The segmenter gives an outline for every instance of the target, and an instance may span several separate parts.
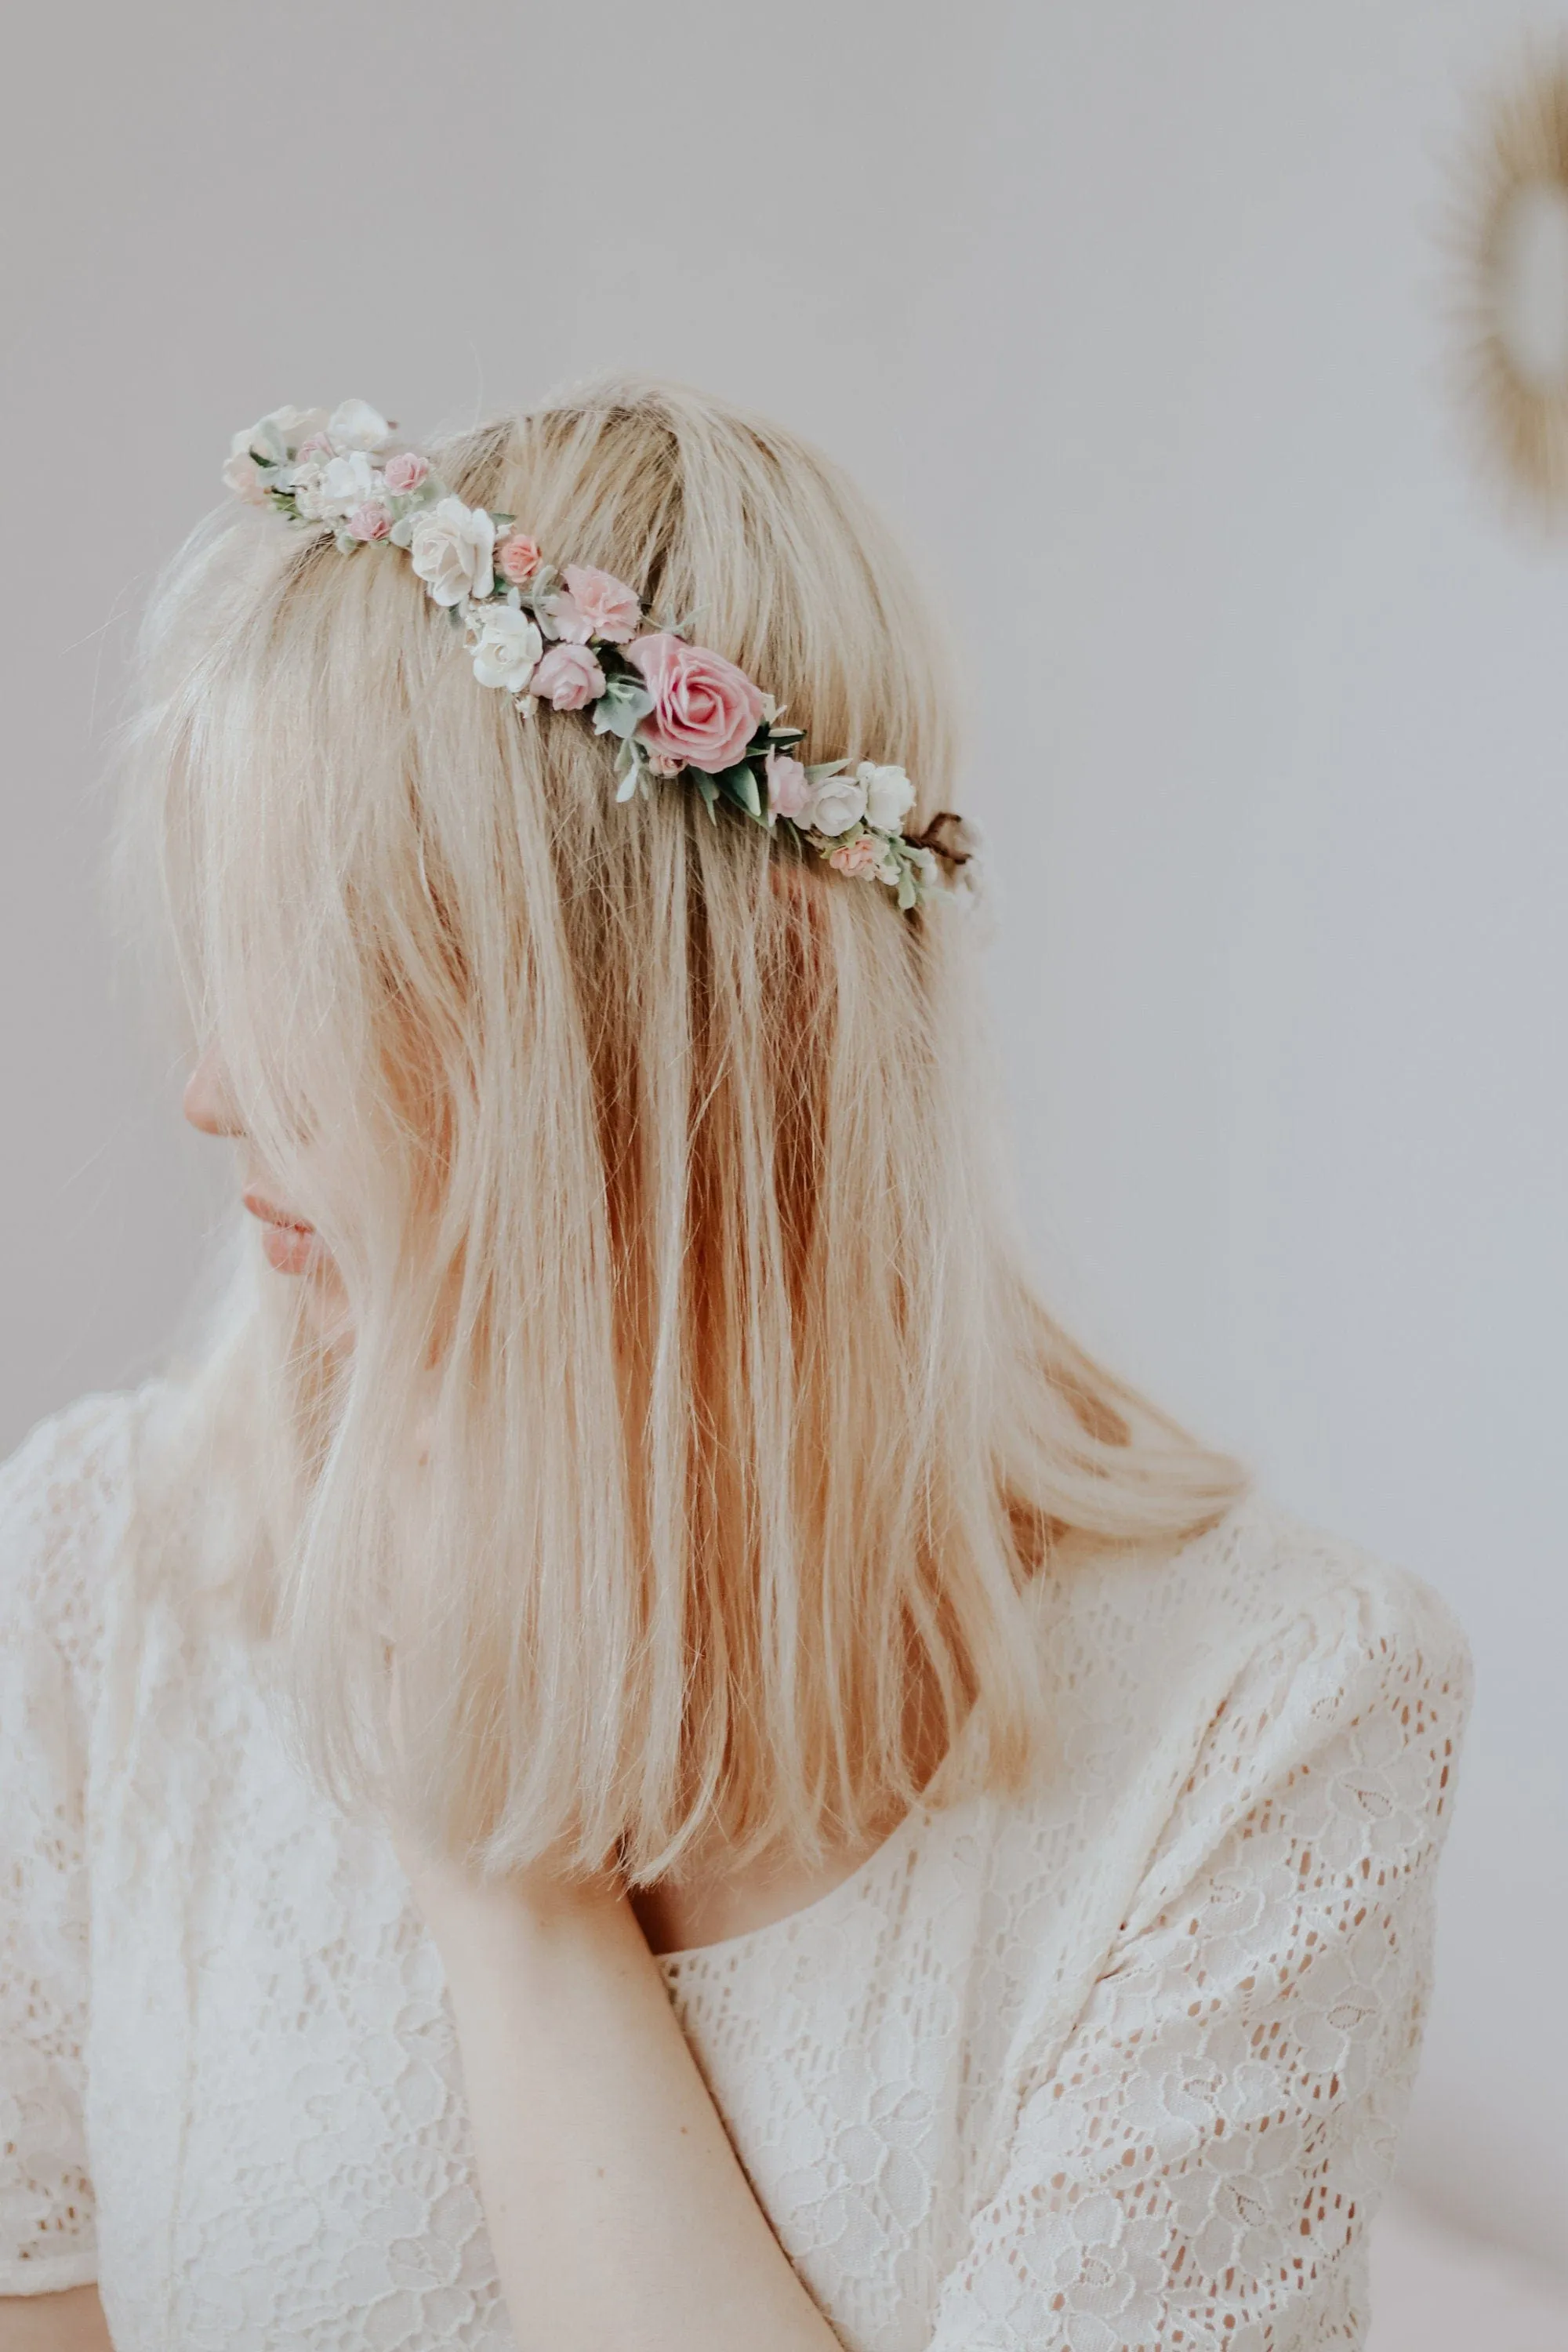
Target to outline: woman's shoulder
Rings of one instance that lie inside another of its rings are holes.
[[[40,1421],[0,1467],[0,1640],[47,1640],[73,1669],[82,1666],[95,1645],[102,1617],[104,1594],[122,1544],[132,1508],[138,1443],[162,1393],[163,1384],[153,1381],[134,1391],[89,1393]]]
[[[1470,1660],[1465,1636],[1445,1601],[1420,1575],[1356,1541],[1315,1525],[1254,1488],[1209,1528],[1173,1546],[1100,1552],[1055,1575],[1042,1596],[1048,1651],[1067,1661],[1073,1677],[1112,1678],[1127,1695],[1211,1686],[1268,1650],[1360,1652],[1369,1663],[1420,1656],[1424,1671],[1468,1693]]]
[[[1053,1571],[1039,1591],[1041,1652],[1051,1696],[1050,1746],[1037,1783],[995,1814],[996,1850],[990,1866],[1001,1897],[1021,1913],[1058,1906],[1071,1879],[1082,1917],[1110,1919],[1120,1936],[1157,1916],[1221,1855],[1239,1884],[1295,1826],[1310,1825],[1354,1855],[1423,1854],[1442,1839],[1470,1696],[1470,1660],[1464,1636],[1443,1601],[1422,1578],[1252,1492],[1209,1528],[1177,1544],[1090,1554]]]

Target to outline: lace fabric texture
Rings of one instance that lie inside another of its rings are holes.
[[[794,1918],[660,1963],[673,2003],[755,2190],[798,2272],[848,2352],[1137,2352],[1147,2347],[1291,2352],[1363,2340],[1365,2226],[1386,2179],[1417,2055],[1430,1948],[1432,1885],[1469,1687],[1465,1645],[1441,1605],[1417,1582],[1253,1499],[1173,1559],[1092,1567],[1037,1588],[1038,1632],[1057,1683],[1058,1753],[1027,1797],[915,1813],[844,1885]],[[0,2294],[97,2281],[121,2352],[416,2352],[513,2345],[484,2231],[444,1976],[384,1835],[347,1820],[300,1777],[278,1732],[255,1659],[166,1603],[129,1605],[121,1555],[145,1397],[89,1399],[41,1427],[0,1475]]]

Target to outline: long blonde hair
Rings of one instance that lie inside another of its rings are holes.
[[[939,1748],[965,1735],[944,1795],[1020,1784],[1049,1736],[1023,1591],[1067,1530],[1139,1544],[1177,1538],[1220,1514],[1244,1482],[1073,1344],[1031,1290],[1005,1192],[969,919],[943,902],[909,916],[676,787],[617,806],[607,744],[574,717],[524,719],[484,690],[405,562],[238,517],[198,536],[154,604],[121,856],[166,918],[196,1034],[217,1042],[255,1146],[333,1251],[354,1307],[353,1349],[329,1352],[249,1247],[237,1292],[184,1382],[187,1478],[248,1483],[256,1539],[237,1585],[280,1654],[308,1755],[341,1795],[378,1798],[388,1787],[385,1653],[399,1658],[403,1801],[433,1836],[500,1867],[541,1855],[654,1879],[705,1834],[810,1858],[826,1838],[858,1843],[920,1794],[910,1689],[929,1691]],[[809,732],[810,755],[902,762],[921,792],[912,826],[958,801],[941,646],[900,558],[845,477],[789,434],[689,391],[635,379],[461,434],[432,454],[465,500],[517,515],[551,552],[612,571],[767,687]]]

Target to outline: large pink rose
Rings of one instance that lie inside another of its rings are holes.
[[[585,645],[591,638],[619,645],[630,640],[641,623],[641,608],[635,592],[613,575],[592,567],[567,565],[563,574],[566,593],[556,597],[552,615],[560,639]]]
[[[626,659],[638,670],[654,697],[654,709],[640,723],[637,733],[655,753],[715,773],[740,761],[763,714],[763,695],[737,667],[706,648],[693,646],[669,633],[661,632],[638,637],[626,647]]]

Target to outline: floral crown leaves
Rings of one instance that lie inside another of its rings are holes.
[[[241,499],[309,529],[330,530],[343,554],[383,544],[406,551],[431,600],[463,634],[479,684],[507,694],[528,718],[541,706],[586,716],[596,733],[616,738],[616,801],[624,803],[679,776],[690,780],[715,823],[721,802],[770,832],[784,827],[842,874],[884,884],[905,910],[919,906],[942,874],[965,896],[976,892],[978,836],[973,824],[944,810],[919,835],[904,831],[916,793],[901,765],[867,761],[805,763],[795,754],[805,734],[736,666],[690,639],[694,616],[680,624],[645,614],[636,592],[607,572],[569,563],[558,570],[512,515],[468,507],[438,477],[424,456],[395,442],[394,425],[366,403],[350,399],[332,411],[280,407],[234,439],[222,478]]]

